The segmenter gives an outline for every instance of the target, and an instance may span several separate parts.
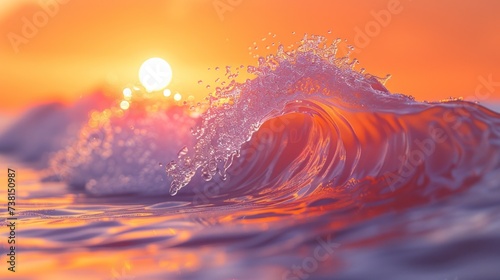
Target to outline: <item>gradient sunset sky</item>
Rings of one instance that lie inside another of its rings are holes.
[[[222,74],[206,70],[218,66],[255,64],[256,60],[248,51],[255,41],[261,50],[272,42],[287,44],[300,40],[304,33],[323,35],[331,39],[342,38],[359,49],[353,56],[360,60],[360,67],[377,76],[393,75],[387,86],[391,91],[412,95],[419,100],[438,100],[450,97],[465,97],[473,95],[479,87],[485,102],[498,101],[500,97],[500,1],[493,0],[473,1],[434,0],[310,1],[286,0],[149,0],[145,1],[129,0],[112,1],[96,0],[62,0],[55,6],[56,0],[1,0],[0,5],[0,112],[16,112],[35,104],[54,100],[72,102],[84,95],[103,87],[118,91],[124,87],[138,83],[137,72],[142,62],[151,57],[162,57],[171,64],[173,71],[172,90],[200,97],[208,92],[197,84],[200,79],[209,83]],[[23,32],[27,21],[39,23],[27,38]],[[52,10],[45,24],[40,12],[45,13],[41,3],[49,3]],[[17,35],[24,37],[21,43],[13,43]],[[494,82],[489,87],[483,84],[489,79]],[[270,32],[277,35],[271,39]]]

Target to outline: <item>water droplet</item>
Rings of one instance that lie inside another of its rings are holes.
[[[255,73],[256,69],[254,66],[250,66],[250,64],[247,68],[247,72],[251,74],[254,73]]]
[[[216,161],[212,160],[210,160],[208,164],[208,169],[211,173],[215,173],[217,170],[217,165]]]
[[[204,82],[201,80],[199,80],[198,83],[200,85]]]
[[[212,175],[206,170],[203,170],[202,173],[202,178],[206,181],[210,181],[212,179]]]
[[[184,156],[188,153],[188,149],[185,145],[178,153],[178,158],[180,158]]]
[[[171,161],[171,162],[167,164],[165,168],[166,172],[171,172],[175,170],[176,169],[176,165],[175,161]]]
[[[177,193],[180,187],[180,186],[179,182],[175,181],[172,181],[170,189],[170,194],[171,196],[175,196]]]

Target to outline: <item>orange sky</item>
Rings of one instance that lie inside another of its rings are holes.
[[[487,101],[500,100],[500,16],[500,1],[410,0],[335,1],[331,0],[304,1],[292,0],[149,0],[145,1],[129,0],[112,1],[94,0],[1,0],[0,5],[0,112],[14,112],[38,102],[52,100],[72,101],[97,88],[104,86],[119,89],[138,82],[137,73],[142,61],[155,56],[163,57],[171,64],[174,74],[170,88],[181,93],[200,96],[208,91],[197,84],[197,80],[212,81],[221,74],[206,69],[215,66],[255,64],[255,59],[249,55],[248,47],[256,40],[262,48],[270,41],[260,41],[270,32],[277,34],[275,40],[287,44],[300,39],[304,33],[341,37],[361,48],[355,56],[370,73],[380,76],[390,73],[394,76],[387,85],[391,91],[410,94],[421,100],[436,100],[450,97],[471,96],[479,86]],[[13,34],[24,37],[25,19],[40,26],[20,43],[12,45]],[[62,2],[44,24],[44,11],[39,3],[55,3]],[[384,15],[390,14],[392,19],[375,24],[375,13],[383,10]],[[370,31],[361,46],[356,38],[358,29]],[[494,81],[489,92],[480,77]]]

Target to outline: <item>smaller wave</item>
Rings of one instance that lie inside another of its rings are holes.
[[[12,156],[24,162],[29,163],[39,168],[47,168],[51,154],[62,149],[74,141],[78,132],[87,120],[89,113],[93,110],[103,110],[110,107],[114,100],[100,92],[97,93],[84,97],[72,106],[65,106],[59,103],[51,103],[38,106],[29,110],[19,119],[13,121],[3,132],[0,136],[0,153],[7,154]]]
[[[185,145],[190,143],[190,129],[196,125],[197,118],[190,115],[185,108],[175,106],[171,107],[157,101],[149,100],[142,102],[136,100],[131,102],[130,108],[124,111],[117,106],[112,106],[106,110],[92,112],[88,121],[80,131],[75,141],[54,155],[50,162],[51,173],[71,186],[84,189],[94,195],[126,194],[130,193],[148,195],[165,193],[171,181],[164,170],[164,164],[167,159],[176,157],[177,152]]]

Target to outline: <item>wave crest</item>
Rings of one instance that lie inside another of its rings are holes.
[[[212,106],[202,117],[202,123],[196,136],[196,144],[177,160],[167,165],[167,173],[173,178],[170,191],[173,195],[190,181],[200,168],[203,179],[209,181],[218,174],[224,179],[240,153],[241,146],[248,142],[253,134],[262,129],[262,124],[288,114],[301,114],[307,116],[299,126],[289,123],[283,133],[277,132],[274,145],[268,153],[273,158],[261,159],[259,163],[271,171],[252,174],[258,177],[277,170],[284,170],[278,183],[272,186],[275,190],[287,184],[300,185],[306,182],[314,189],[318,186],[356,186],[360,182],[370,180],[386,190],[388,186],[393,191],[409,184],[418,185],[427,176],[426,184],[433,183],[443,184],[446,180],[452,180],[454,185],[460,185],[468,176],[449,178],[449,174],[441,174],[439,164],[444,166],[459,165],[455,169],[460,175],[471,167],[466,163],[473,155],[467,153],[463,131],[474,132],[465,134],[473,144],[486,143],[493,146],[499,135],[494,126],[498,123],[497,116],[485,122],[483,119],[493,113],[471,103],[455,102],[436,104],[417,102],[412,97],[399,94],[391,94],[383,85],[384,80],[353,70],[356,61],[349,61],[348,56],[336,58],[338,40],[329,46],[323,37],[303,38],[300,48],[286,53],[281,45],[277,54],[259,59],[259,67],[249,67],[249,72],[258,75],[255,79],[239,84],[233,82],[231,86],[219,90],[210,98],[213,104],[225,103],[223,106]],[[294,130],[306,140],[295,146],[297,157],[280,163],[280,151],[286,148],[287,140],[282,138]],[[461,161],[442,162],[441,158],[456,158],[458,154]],[[491,156],[485,159],[491,167],[495,162]],[[460,131],[451,128],[459,123]]]

